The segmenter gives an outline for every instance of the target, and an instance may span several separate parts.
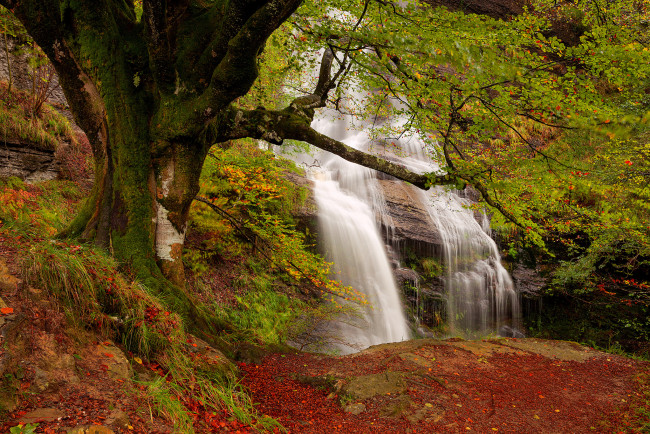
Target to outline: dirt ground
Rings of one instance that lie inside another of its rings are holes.
[[[569,342],[528,339],[496,339],[479,341],[445,340],[417,340],[377,346],[356,354],[341,357],[302,353],[269,354],[257,363],[239,363],[241,385],[248,389],[259,413],[273,417],[292,433],[431,433],[498,432],[521,433],[643,432],[638,428],[650,421],[649,363],[601,352]],[[179,432],[144,392],[143,382],[164,374],[155,363],[147,364],[114,343],[100,339],[92,331],[74,329],[62,309],[47,296],[47,291],[21,284],[14,258],[21,245],[20,239],[0,239],[0,355],[1,380],[0,405],[5,409],[0,429],[3,434],[18,423],[38,423],[37,433],[162,433]],[[240,425],[227,411],[193,412],[196,432],[255,432],[253,428]]]
[[[498,339],[482,341],[448,341],[420,340],[378,346],[354,355],[339,357],[306,354],[269,356],[260,365],[241,365],[244,385],[250,389],[260,411],[276,418],[292,433],[322,433],[337,432],[356,433],[389,432],[393,433],[476,432],[542,433],[625,432],[643,399],[636,377],[648,372],[648,363],[596,351],[573,343],[530,339]]]

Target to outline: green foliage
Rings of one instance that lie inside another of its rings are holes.
[[[650,52],[647,47],[647,6],[628,0],[595,7],[595,3],[533,2],[529,10],[508,20],[498,20],[474,14],[470,15],[413,3],[393,11],[391,4],[371,3],[350,4],[331,0],[330,10],[345,10],[344,14],[331,13],[323,20],[317,12],[323,10],[322,3],[306,2],[291,22],[296,33],[288,46],[299,52],[316,48],[324,40],[339,40],[344,34],[346,43],[339,47],[353,66],[342,74],[337,90],[337,105],[363,119],[375,115],[408,117],[408,121],[390,129],[385,126],[377,126],[373,134],[378,137],[401,137],[405,132],[418,132],[424,140],[423,146],[443,168],[461,182],[476,186],[508,217],[497,223],[519,231],[524,244],[544,247],[543,228],[527,203],[539,193],[549,201],[549,193],[558,195],[558,183],[568,189],[568,168],[582,167],[574,161],[570,144],[560,132],[570,128],[589,132],[589,139],[604,138],[607,149],[616,149],[615,139],[624,139],[648,119],[647,79],[650,74]],[[554,35],[553,22],[570,22],[577,44],[569,45]],[[302,70],[306,71],[315,59],[304,55]],[[342,95],[345,88],[356,90],[355,99]]]
[[[0,99],[0,138],[3,142],[15,140],[25,141],[46,149],[55,150],[62,139],[72,140],[73,136],[72,128],[68,120],[52,108],[45,104],[37,116],[31,116],[32,108],[32,97],[24,92],[16,90]]]
[[[304,233],[297,230],[292,213],[303,203],[307,193],[306,189],[297,187],[286,179],[285,172],[298,170],[289,161],[276,157],[271,153],[261,150],[250,142],[240,142],[228,150],[214,149],[204,167],[201,180],[201,195],[210,199],[213,204],[229,215],[217,220],[214,210],[203,204],[196,202],[192,209],[192,218],[200,227],[214,232],[222,244],[227,244],[227,251],[231,254],[240,254],[242,247],[235,237],[244,235],[254,250],[258,250],[271,262],[269,271],[282,273],[286,278],[320,288],[323,294],[328,294],[333,302],[336,297],[365,303],[361,294],[330,279],[330,264],[326,263],[320,255],[312,252]]]
[[[284,107],[289,101],[289,96],[284,94],[282,90],[286,83],[287,74],[291,72],[291,65],[295,63],[294,56],[286,56],[286,48],[288,44],[288,40],[292,37],[289,33],[288,29],[285,27],[272,34],[267,41],[264,49],[258,58],[259,75],[248,93],[243,97],[238,100],[238,104],[246,108],[253,109],[260,106],[270,109],[279,109]]]
[[[442,276],[444,272],[443,266],[440,261],[433,258],[422,258],[420,262],[421,262],[421,266],[424,272],[422,275],[428,279],[431,279]]]
[[[180,388],[177,384],[167,381],[162,377],[145,384],[147,388],[146,393],[149,400],[153,405],[153,409],[173,423],[176,430],[186,433],[194,433],[193,423],[188,411],[183,405],[177,396],[181,394]]]
[[[11,37],[16,37],[24,31],[24,27],[20,23],[13,15],[12,13],[3,6],[0,6],[0,33],[5,34]]]
[[[183,330],[178,315],[165,312],[164,303],[149,294],[146,288],[135,282],[127,282],[118,271],[116,262],[104,253],[83,245],[73,245],[62,242],[45,242],[33,243],[26,255],[23,267],[23,272],[27,281],[36,286],[46,288],[64,304],[69,311],[69,316],[82,324],[90,325],[113,338],[121,336],[124,343],[131,350],[147,357],[168,346],[169,338],[182,342]]]
[[[285,342],[296,326],[295,322],[298,316],[307,309],[303,302],[288,297],[269,288],[265,281],[263,287],[252,290],[244,295],[236,297],[237,305],[233,307],[224,307],[219,312],[236,330],[251,341],[257,341],[267,344],[280,344]],[[261,286],[256,281],[256,286]]]
[[[34,423],[36,424],[20,424],[11,428],[10,427],[9,433],[12,434],[31,434],[35,433],[37,428],[38,428],[39,423]]]

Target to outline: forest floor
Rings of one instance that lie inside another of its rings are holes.
[[[291,433],[359,433],[504,432],[521,433],[642,432],[650,417],[649,363],[591,349],[574,343],[533,339],[447,340],[422,340],[376,346],[354,355],[336,356],[301,353],[271,353],[251,363],[240,362],[241,384],[248,389],[260,414],[271,416]],[[22,285],[13,260],[21,240],[2,238],[0,244],[0,294],[4,304],[0,315],[1,363],[13,354],[20,369],[11,374],[18,392],[0,424],[2,434],[19,423],[38,423],[35,432],[56,433],[154,433],[179,432],[162,409],[145,392],[141,382],[161,376],[160,370],[87,331],[73,328],[46,291]],[[221,412],[195,412],[196,432],[255,432]]]
[[[650,432],[650,363],[599,351],[568,342],[531,339],[494,339],[471,341],[422,339],[377,346],[349,356],[321,355],[295,352],[275,353],[238,363],[241,385],[248,390],[259,415],[271,416],[290,433],[353,433],[510,432],[515,433]],[[189,396],[155,396],[155,386],[167,374],[156,363],[143,360],[75,320],[75,313],[64,309],[45,288],[34,288],[21,280],[20,254],[31,250],[30,240],[0,223],[0,432],[39,433],[105,434],[116,433],[187,433],[175,425],[174,407],[190,415],[196,432],[255,432],[255,428],[238,422],[228,409],[205,409]],[[222,303],[234,297],[227,263],[222,261],[217,288]],[[27,184],[19,197],[28,206],[47,191]],[[11,206],[15,191],[8,190],[6,199]]]
[[[531,339],[500,339],[467,341],[453,340],[417,340],[377,346],[356,354],[342,357],[308,354],[270,355],[260,364],[240,366],[244,385],[249,388],[261,412],[277,419],[291,432],[312,433],[344,432],[349,433],[393,432],[397,433],[468,432],[550,433],[613,432],[635,432],[650,415],[648,396],[648,363],[601,352],[569,342]]]

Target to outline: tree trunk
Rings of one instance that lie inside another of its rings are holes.
[[[215,143],[245,137],[260,138],[279,145],[284,138],[307,141],[350,160],[385,172],[423,187],[433,183],[450,183],[450,177],[415,174],[397,165],[363,153],[310,129],[315,107],[325,107],[329,92],[337,85],[329,73],[335,56],[330,50],[324,54],[320,77],[314,95],[298,98],[283,111],[254,110],[244,111],[232,107],[233,102],[247,93],[257,77],[258,57],[268,38],[298,7],[302,0],[265,0],[258,2],[220,0],[208,2],[162,2],[143,0],[142,21],[136,18],[134,3],[115,0],[96,2],[72,2],[56,0],[0,0],[0,4],[10,9],[22,22],[53,64],[78,125],[85,131],[92,146],[95,163],[95,182],[86,204],[64,235],[90,240],[107,249],[147,287],[168,297],[177,311],[193,316],[198,313],[183,289],[185,283],[182,260],[182,251],[190,205],[198,190],[200,173],[208,148]],[[340,66],[338,76],[345,68]]]
[[[146,113],[125,109],[108,124],[108,140],[104,156],[96,160],[96,174],[94,187],[83,211],[65,235],[79,234],[82,238],[109,249],[118,260],[129,265],[139,278],[152,285],[151,278],[164,277],[179,288],[184,288],[185,282],[182,259],[182,251],[190,206],[199,188],[199,178],[208,148],[193,141],[182,142],[150,141],[148,137]]]
[[[162,144],[164,151],[158,156],[153,159],[153,174],[155,181],[155,194],[154,209],[156,222],[155,227],[154,242],[157,262],[163,274],[170,281],[183,289],[185,282],[182,253],[190,206],[199,189],[199,178],[202,166],[207,153],[207,147],[189,143]]]

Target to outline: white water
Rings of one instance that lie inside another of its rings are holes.
[[[338,335],[337,341],[342,342],[328,348],[343,353],[354,352],[372,345],[409,339],[411,335],[381,234],[375,216],[382,211],[383,201],[376,185],[374,171],[346,161],[338,157],[324,153],[319,155],[320,169],[312,169],[311,178],[314,183],[314,196],[318,206],[319,236],[327,259],[333,261],[337,279],[343,283],[365,294],[370,307],[362,307],[359,317],[348,316],[332,324],[328,333]],[[325,120],[321,118],[314,123],[314,128],[351,146],[360,147],[368,144],[368,137],[362,132],[349,131],[347,120]]]
[[[309,172],[314,184],[314,194],[318,207],[319,231],[322,247],[328,260],[333,262],[337,279],[365,294],[372,307],[362,310],[360,319],[347,316],[329,325],[325,335],[336,335],[339,342],[326,348],[346,354],[377,344],[410,339],[410,329],[403,310],[401,299],[386,252],[386,243],[381,235],[380,224],[386,227],[390,238],[392,224],[386,211],[382,192],[377,183],[375,171],[353,164],[326,152],[316,151],[316,155],[301,160],[312,168]],[[447,296],[447,319],[451,334],[473,337],[495,333],[502,326],[518,329],[520,320],[519,301],[511,279],[501,264],[497,246],[490,236],[488,218],[481,214],[481,225],[470,208],[471,202],[456,193],[439,187],[416,193],[439,232],[443,242],[444,283]],[[425,150],[425,144],[418,135],[406,135],[394,141],[390,149],[369,139],[370,122],[353,123],[353,116],[339,114],[331,110],[325,110],[311,125],[314,129],[357,149],[377,153],[420,173],[436,171],[439,167],[430,157],[432,150]],[[363,104],[363,97],[353,95],[357,102]]]
[[[447,307],[448,319],[452,334],[473,337],[485,335],[497,331],[502,326],[518,328],[520,315],[518,297],[510,277],[500,262],[500,256],[496,244],[475,218],[469,207],[471,202],[452,192],[445,192],[440,188],[429,193],[421,192],[424,199],[430,201],[428,209],[431,220],[436,224],[443,240],[444,264],[446,268],[445,285],[448,301]]]
[[[482,211],[476,215],[472,209],[472,202],[462,196],[462,192],[450,191],[442,187],[436,187],[426,191],[419,190],[422,203],[426,205],[431,221],[437,227],[443,242],[443,257],[445,269],[445,289],[447,293],[447,321],[452,335],[461,335],[467,338],[478,337],[497,332],[504,326],[516,330],[520,328],[520,315],[519,300],[511,278],[501,263],[498,248],[490,233],[489,220]],[[438,166],[423,152],[425,144],[416,135],[407,137],[398,144],[400,149],[410,157],[400,158],[404,165],[415,171],[423,173],[436,170]]]

